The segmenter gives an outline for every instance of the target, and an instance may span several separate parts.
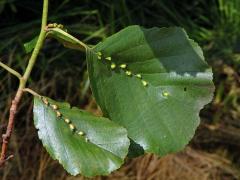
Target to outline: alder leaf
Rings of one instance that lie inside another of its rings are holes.
[[[214,90],[214,86],[212,80],[212,71],[205,61],[201,49],[196,43],[189,39],[185,31],[181,28],[176,27],[170,28],[155,28],[147,29],[135,25],[126,28],[117,33],[98,44],[93,48],[87,50],[87,54],[88,68],[92,90],[97,102],[106,116],[113,121],[123,125],[128,131],[129,137],[139,145],[147,152],[155,153],[161,156],[170,153],[178,151],[183,149],[193,136],[199,123],[199,112],[205,105],[211,101]]]
[[[72,49],[80,50],[84,52],[87,47],[87,45],[82,42],[68,33],[62,29],[58,28],[48,28],[47,36],[50,37],[54,38],[56,39],[66,47]]]
[[[34,48],[37,42],[38,38],[38,36],[35,36],[31,41],[24,43],[24,48],[26,53],[30,53]]]
[[[35,126],[38,130],[38,134],[44,146],[53,159],[57,159],[70,174],[75,175],[80,173],[85,176],[90,177],[98,175],[106,175],[119,168],[122,164],[128,152],[129,142],[126,129],[107,119],[102,117],[97,117],[85,111],[79,109],[75,107],[71,108],[69,104],[57,102],[45,97],[40,98],[38,97],[34,97],[34,120]]]

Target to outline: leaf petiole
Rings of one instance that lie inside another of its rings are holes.
[[[68,48],[80,50],[85,52],[85,50],[89,48],[86,44],[81,41],[68,33],[65,31],[61,29],[56,27],[57,28],[51,28],[47,27],[46,29],[47,33],[46,35],[47,37],[51,37],[56,39],[61,42],[64,46]]]
[[[6,65],[0,61],[0,66],[6,70],[10,73],[17,77],[20,81],[22,77],[22,75],[13,69]]]
[[[27,92],[34,96],[41,97],[41,95],[40,95],[36,92],[31,89],[27,88],[25,88],[24,87],[23,92]]]

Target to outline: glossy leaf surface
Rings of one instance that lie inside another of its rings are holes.
[[[57,159],[70,174],[75,175],[80,173],[85,176],[107,175],[114,170],[119,168],[124,161],[124,159],[128,152],[129,142],[126,129],[105,118],[95,116],[87,112],[74,107],[72,109],[68,103],[60,103],[47,98],[43,102],[43,99],[35,96],[34,101],[34,119],[35,125],[38,130],[38,134],[43,144],[53,159]],[[44,104],[46,101],[50,103],[49,105]]]
[[[92,49],[87,49],[87,57],[89,74],[92,90],[97,102],[103,111],[106,117],[124,126],[128,131],[129,137],[145,149],[145,151],[163,155],[183,149],[192,137],[199,123],[199,112],[205,105],[211,101],[214,89],[211,70],[205,61],[200,47],[190,39],[182,28],[155,28],[147,29],[137,26],[130,26],[117,33],[98,44]]]

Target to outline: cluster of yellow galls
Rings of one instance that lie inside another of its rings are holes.
[[[124,71],[127,76],[134,76],[139,79],[141,79],[141,81],[144,87],[148,86],[148,82],[142,79],[142,78],[141,74],[134,74],[129,70],[127,68],[127,64],[120,64],[118,67],[122,69]],[[105,57],[105,61],[106,60],[111,62],[110,68],[111,66],[111,69],[113,69],[117,68],[117,66],[113,61],[112,63],[112,59],[109,55],[109,57]],[[97,58],[100,60],[104,59],[102,58],[102,54],[101,52],[97,52]]]
[[[88,142],[89,140],[86,136],[86,135],[83,131],[77,130],[76,126],[72,123],[70,119],[64,117],[62,113],[59,111],[59,107],[58,106],[54,104],[50,104],[47,99],[48,98],[42,97],[41,98],[42,102],[47,106],[51,108],[55,113],[57,117],[57,118],[65,120],[63,121],[68,124],[71,131],[78,134],[78,135],[83,136],[85,137],[85,141]]]

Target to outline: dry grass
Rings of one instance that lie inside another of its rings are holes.
[[[236,168],[234,168],[229,160],[216,154],[212,154],[200,151],[195,150],[189,147],[187,147],[184,151],[176,154],[169,155],[165,157],[161,158],[151,154],[146,154],[145,156],[130,160],[128,160],[124,166],[107,177],[97,177],[93,180],[235,180],[239,179],[240,175]],[[39,180],[43,179],[74,180],[86,180],[88,179],[81,176],[74,177],[67,175],[62,171],[54,171],[59,174],[56,176],[47,176],[49,169],[53,169],[56,165],[49,157],[44,151],[40,157],[41,160],[39,165],[38,172],[36,179]]]
[[[195,150],[188,147],[184,151],[179,153],[166,156],[167,157],[160,158],[154,155],[148,154],[142,157],[129,161],[127,165],[107,178],[107,179],[111,180],[115,179],[148,180],[208,180],[239,179],[239,172],[231,166],[231,162],[226,159],[215,154],[211,154],[200,151]]]

